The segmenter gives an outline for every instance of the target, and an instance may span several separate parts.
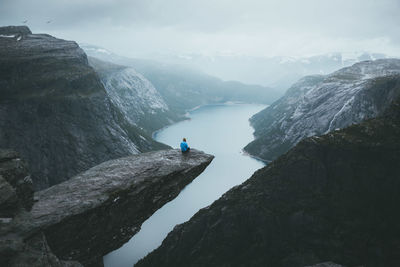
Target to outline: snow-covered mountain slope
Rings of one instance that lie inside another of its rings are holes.
[[[304,138],[315,135],[319,135],[360,122],[365,119],[375,117],[385,110],[394,98],[400,94],[400,59],[380,59],[373,61],[364,61],[339,70],[327,76],[318,75],[305,77],[293,85],[283,97],[264,110],[258,113],[251,118],[252,125],[255,129],[255,140],[246,146],[245,150],[254,155],[266,160],[272,160],[288,150]]]
[[[169,109],[168,105],[158,91],[154,87],[151,82],[142,75],[134,70],[133,68],[117,65],[99,60],[95,58],[89,58],[89,63],[97,72],[111,100],[124,114],[130,123],[140,127],[147,132],[151,132],[175,121],[180,118],[176,115],[172,114]]]

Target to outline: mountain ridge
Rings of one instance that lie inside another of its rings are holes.
[[[358,123],[365,119],[377,116],[383,112],[400,93],[400,59],[381,59],[374,61],[365,61],[339,70],[327,76],[315,75],[302,78],[290,88],[284,96],[262,111],[254,115],[250,120],[251,124],[254,128],[255,139],[244,148],[247,152],[268,161],[273,159],[285,152],[305,137],[322,134],[351,125],[353,123]]]

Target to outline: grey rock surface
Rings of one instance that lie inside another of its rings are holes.
[[[4,27],[0,27],[0,35],[10,36],[14,35],[18,36],[22,36],[30,34],[33,34],[27,26],[6,26]]]
[[[23,208],[27,210],[30,210],[33,204],[33,185],[26,164],[15,151],[3,149],[0,149],[0,217],[10,217],[14,215],[18,212],[19,208]]]
[[[0,216],[2,217],[6,217],[12,215],[12,212],[16,210],[18,205],[18,198],[16,194],[16,190],[0,175]]]
[[[349,67],[341,69],[329,75],[324,76],[320,75],[308,76],[300,80],[289,89],[283,97],[264,110],[253,116],[250,121],[255,130],[254,134],[256,139],[244,148],[247,152],[268,161],[272,160],[287,151],[304,138],[311,136],[324,134],[380,115],[400,93],[400,59],[381,59],[380,60],[360,62]]]
[[[22,255],[21,252],[24,251],[23,255],[30,258],[30,254],[27,250],[29,246],[24,242],[23,237],[18,234],[19,230],[17,226],[14,223],[14,219],[17,214],[27,214],[33,204],[33,187],[26,164],[15,151],[4,149],[0,149],[0,266],[38,266],[29,261],[23,264],[20,262],[17,264],[11,263],[12,258],[16,259],[20,257],[16,255]]]
[[[176,121],[183,119],[183,116],[179,116],[171,112],[167,104],[161,95],[154,87],[151,82],[142,75],[134,70],[133,68],[114,64],[91,57],[89,57],[89,63],[95,70],[99,76],[113,104],[119,108],[128,120],[132,124],[137,126],[146,131],[150,134],[155,131]]]
[[[127,120],[124,115],[110,100],[96,72],[90,67],[85,53],[75,42],[58,39],[46,34],[33,34],[25,27],[0,27],[0,60],[0,147],[7,147],[19,152],[29,165],[35,189],[39,190],[66,180],[74,175],[100,163],[112,159],[151,150],[166,149],[165,145],[155,142],[150,136]]]
[[[83,265],[76,261],[63,261],[58,258],[51,250],[47,243],[45,235],[41,232],[32,237],[25,242],[23,248],[12,259],[7,262],[7,267],[72,267],[83,267]]]
[[[42,231],[51,250],[59,259],[79,261],[86,266],[97,265],[102,256],[126,243],[140,228],[142,223],[164,204],[177,196],[181,190],[203,171],[214,157],[193,149],[188,153],[183,154],[178,150],[165,150],[140,154],[105,162],[86,171],[64,182],[34,194],[36,201],[30,213],[21,213],[16,216],[11,223],[13,231],[18,233],[25,240],[29,240]]]

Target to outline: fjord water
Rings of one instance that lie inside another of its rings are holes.
[[[182,137],[186,137],[190,147],[199,149],[216,157],[206,170],[182,191],[177,198],[165,205],[144,222],[140,230],[132,239],[119,249],[104,256],[104,266],[109,267],[130,267],[140,259],[159,246],[163,240],[175,225],[185,222],[200,209],[209,205],[232,187],[245,181],[258,169],[264,166],[262,162],[243,154],[242,149],[248,143],[253,140],[252,129],[249,124],[248,119],[266,106],[251,104],[225,104],[204,106],[189,113],[190,119],[175,124],[162,130],[155,134],[156,140],[167,144],[175,148],[179,147]]]

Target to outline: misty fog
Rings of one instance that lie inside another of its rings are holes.
[[[365,59],[400,56],[400,34],[398,30],[400,2],[396,0],[377,1],[373,0],[331,1],[310,0],[304,1],[264,1],[260,0],[240,1],[213,0],[197,1],[171,0],[132,1],[124,0],[59,1],[43,0],[36,1],[4,0],[0,2],[0,25],[28,25],[34,33],[47,33],[62,38],[101,47],[121,56],[151,59],[161,62],[186,65],[226,80],[238,80],[246,83],[282,87],[286,87],[301,76],[309,74],[325,74],[353,63],[366,53],[375,54]]]

